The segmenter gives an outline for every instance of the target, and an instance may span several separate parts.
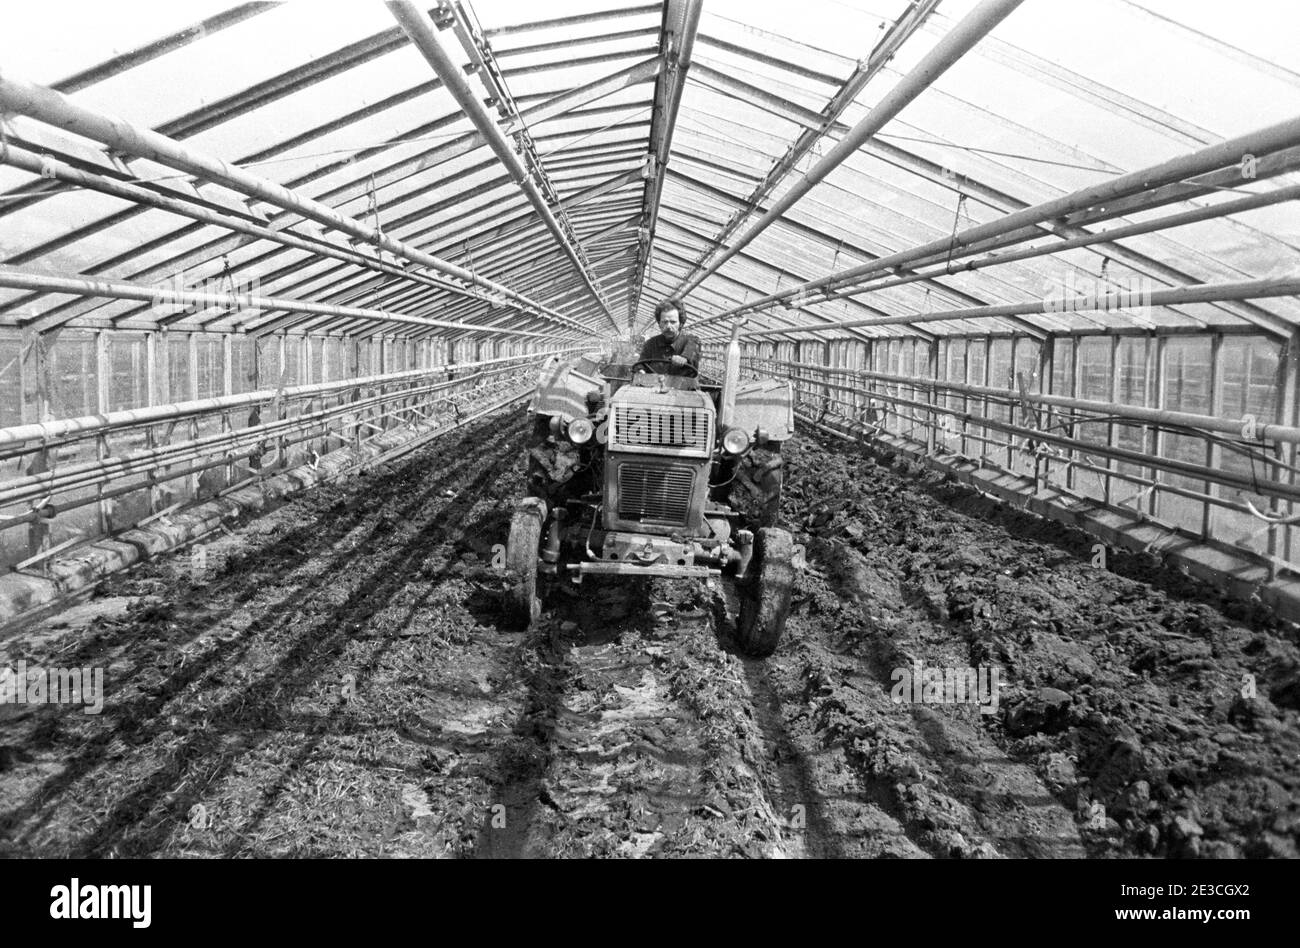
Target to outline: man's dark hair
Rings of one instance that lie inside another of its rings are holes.
[[[655,322],[658,323],[663,312],[669,309],[674,309],[678,312],[679,318],[679,325],[684,326],[687,316],[684,305],[681,301],[670,298],[662,301],[656,306],[655,313]]]

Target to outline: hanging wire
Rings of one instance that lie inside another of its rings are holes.
[[[947,256],[945,263],[945,274],[951,275],[951,263],[956,244],[956,237],[960,220],[966,204],[967,194],[959,192],[958,199],[955,209]]]
[[[373,171],[368,177],[368,208],[367,213],[373,220],[373,225],[377,240],[375,245],[380,263],[384,263],[384,250],[383,245],[384,233],[380,219],[378,205],[375,178]]]
[[[237,295],[237,287],[231,271],[229,256],[223,253],[222,258],[223,269],[221,274],[218,280],[218,288],[222,288],[227,283],[229,292],[232,297]],[[228,307],[223,305],[222,310],[225,315],[234,316],[238,310],[234,307]]]
[[[894,139],[929,144],[937,147],[950,148],[971,152],[1011,158],[1024,161],[1040,163],[1069,168],[1107,174],[1115,174],[1117,171],[1049,159],[1012,152],[1007,152],[973,146],[966,146],[951,142],[939,141],[916,137],[889,133],[875,136],[884,139]]]

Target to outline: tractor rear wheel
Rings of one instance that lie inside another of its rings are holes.
[[[507,621],[519,627],[528,627],[540,614],[541,604],[537,594],[538,582],[538,561],[542,524],[546,516],[544,504],[531,497],[517,506],[512,516],[507,544],[505,562],[506,584],[504,599],[504,609]]]
[[[739,585],[740,609],[736,635],[743,650],[753,657],[767,657],[776,650],[783,632],[792,597],[794,578],[794,547],[791,533],[780,528],[763,527],[755,535],[753,556],[746,579]]]

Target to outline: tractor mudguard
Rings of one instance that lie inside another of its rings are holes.
[[[780,443],[794,437],[794,396],[791,383],[782,381],[765,379],[742,382],[737,387],[732,425],[741,428],[752,436],[761,429],[766,435],[768,440]]]
[[[531,412],[547,416],[559,416],[566,420],[587,417],[589,412],[587,398],[590,393],[600,393],[603,387],[602,379],[583,371],[593,364],[590,359],[578,358],[565,361],[556,360],[547,362],[540,370],[537,389],[528,407]]]

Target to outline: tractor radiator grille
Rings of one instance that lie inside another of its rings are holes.
[[[625,463],[618,468],[618,515],[621,519],[641,522],[652,521],[684,526],[688,519],[695,472],[692,468],[683,466],[668,467]]]
[[[708,454],[711,446],[711,413],[702,408],[619,405],[615,407],[611,436],[611,447],[660,447],[689,450]]]

